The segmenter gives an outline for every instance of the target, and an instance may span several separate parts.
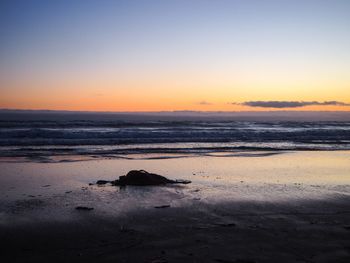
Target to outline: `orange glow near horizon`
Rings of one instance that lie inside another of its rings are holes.
[[[325,84],[309,81],[303,83],[284,81],[289,84],[283,86],[283,81],[254,79],[248,80],[244,79],[217,78],[221,81],[215,81],[213,76],[204,73],[202,78],[192,76],[182,77],[177,75],[166,78],[144,78],[140,77],[137,81],[126,77],[116,80],[108,76],[96,78],[85,76],[85,81],[77,78],[45,79],[38,80],[31,78],[24,80],[2,82],[2,92],[0,100],[0,108],[17,109],[37,109],[60,110],[93,111],[172,111],[183,110],[206,111],[272,111],[276,110],[315,111],[350,111],[350,106],[344,106],[334,105],[330,106],[318,105],[293,108],[273,108],[251,107],[238,104],[247,101],[337,101],[350,103],[350,90],[343,80]]]

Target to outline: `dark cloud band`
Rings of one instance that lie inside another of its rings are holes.
[[[231,103],[234,104],[238,104],[251,107],[275,108],[296,108],[301,107],[318,105],[327,106],[350,106],[350,104],[348,103],[341,102],[337,101],[326,101],[322,102],[314,101],[245,101],[247,102],[239,103]]]

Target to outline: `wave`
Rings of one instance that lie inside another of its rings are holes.
[[[207,154],[215,152],[256,151],[309,150],[350,150],[350,122],[276,122],[272,123],[256,122],[243,122],[233,121],[229,122],[191,121],[172,122],[168,121],[126,122],[86,121],[0,121],[0,156],[74,155],[96,155],[100,156],[145,153]]]
[[[331,143],[338,144],[347,143],[350,139],[350,126],[318,126],[306,127],[299,126],[295,127],[287,126],[252,126],[248,127],[224,126],[217,126],[205,127],[193,126],[159,127],[155,128],[138,127],[134,128],[129,127],[123,128],[90,127],[80,128],[4,128],[0,129],[0,146],[8,146],[15,145],[19,146],[40,145],[104,145],[127,144],[156,143],[199,142],[284,142],[282,141],[305,143]]]

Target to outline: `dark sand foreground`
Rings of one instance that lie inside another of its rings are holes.
[[[309,202],[292,204],[228,203],[212,206],[198,206],[185,208],[167,208],[136,212],[123,219],[101,217],[93,213],[86,212],[77,220],[69,222],[39,222],[21,226],[1,227],[1,242],[3,262],[164,262],[350,262],[350,199],[345,199],[334,202]]]
[[[96,162],[52,163],[2,163],[0,230],[1,262],[242,262],[350,262],[350,194],[348,152],[328,153],[313,153],[309,152],[251,158],[196,158],[130,161],[120,160],[107,160]],[[171,178],[175,178],[174,166],[183,173],[182,178],[190,178],[194,183],[185,186],[145,187],[129,187],[122,189],[110,186],[88,186],[87,181],[115,177],[115,164],[123,171],[132,166],[142,166],[148,168],[159,166],[166,175],[166,168]],[[103,176],[86,175],[82,172],[97,166]],[[338,160],[333,185],[329,180],[334,160]],[[298,171],[299,176],[287,179],[289,170]],[[89,211],[75,209],[78,205],[95,208]],[[252,175],[248,167],[254,161],[256,174]],[[222,159],[230,166],[227,172],[223,172]],[[313,171],[314,178],[307,177],[307,169]],[[317,158],[319,166],[306,160]],[[219,173],[212,175],[211,166],[216,167]],[[294,162],[299,158],[305,159],[306,164]],[[234,166],[238,175],[230,177]],[[250,177],[242,177],[241,173],[250,173]],[[8,178],[8,172],[13,174],[12,180]],[[260,176],[273,173],[272,177]],[[63,170],[71,175],[66,177]],[[209,167],[203,164],[212,162]],[[243,162],[247,162],[245,171]],[[277,163],[271,167],[268,163]],[[333,161],[327,164],[326,159]],[[107,167],[105,172],[101,167]]]

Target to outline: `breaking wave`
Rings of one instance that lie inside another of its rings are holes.
[[[232,152],[240,150],[258,151],[263,150],[269,151],[296,150],[350,150],[350,122],[276,122],[272,123],[256,122],[246,122],[232,121],[228,122],[202,121],[183,121],[179,122],[159,121],[137,122],[139,123],[116,121],[61,121],[0,121],[0,156],[29,156],[70,155],[74,154],[83,155],[122,155],[138,153],[197,153]]]

